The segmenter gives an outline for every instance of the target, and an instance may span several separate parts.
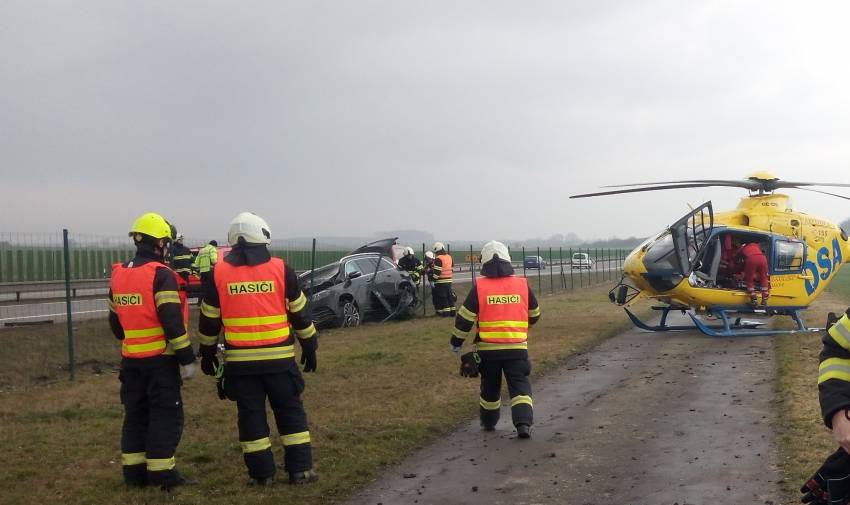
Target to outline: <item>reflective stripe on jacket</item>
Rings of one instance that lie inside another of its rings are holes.
[[[453,264],[452,257],[448,254],[441,254],[435,257],[441,261],[441,266],[433,266],[436,272],[435,279],[435,283],[448,283],[452,282],[453,272],[452,268]]]
[[[216,287],[220,300],[220,310],[225,339],[227,361],[250,361],[294,358],[294,348],[288,319],[285,299],[286,293],[284,261],[278,258],[272,258],[267,262],[252,266],[233,266],[225,260],[216,267],[214,278]]]
[[[481,277],[477,283],[477,292],[479,305],[478,320],[478,347],[480,351],[511,349],[527,349],[528,321],[529,317],[528,302],[528,288],[527,279],[522,277],[509,276],[505,277]]]
[[[118,265],[113,266],[111,285],[112,295],[111,306],[118,317],[124,332],[124,338],[122,342],[122,356],[129,358],[144,358],[167,354],[174,354],[166,339],[165,332],[161,325],[156,307],[167,298],[169,302],[179,301],[177,292],[164,291],[155,296],[153,291],[154,279],[157,269],[166,266],[156,261],[151,261],[137,267]]]

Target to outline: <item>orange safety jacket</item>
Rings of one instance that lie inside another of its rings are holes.
[[[271,258],[270,261],[257,265],[234,266],[226,261],[217,264],[214,276],[216,288],[220,299],[220,309],[226,348],[225,356],[227,362],[251,361],[294,358],[294,347],[288,320],[285,298],[286,289],[284,261],[278,258]]]
[[[436,278],[435,283],[448,283],[452,282],[453,272],[452,268],[453,262],[452,257],[448,254],[442,254],[435,257],[441,260],[441,270],[439,270],[439,273]]]
[[[478,318],[478,347],[479,351],[514,349],[527,349],[527,338],[529,325],[528,296],[528,286],[526,277],[507,276],[505,277],[480,277],[477,283],[477,292],[479,305]]]
[[[122,342],[122,355],[126,358],[146,358],[166,354],[175,354],[168,342],[156,309],[157,305],[153,289],[155,275],[158,268],[166,266],[154,260],[137,267],[125,267],[121,263],[113,265],[111,285],[112,293],[112,305],[124,331],[124,338]]]

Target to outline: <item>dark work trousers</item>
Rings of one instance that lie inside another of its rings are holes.
[[[529,359],[487,359],[485,353],[480,353],[482,360],[479,366],[479,371],[481,379],[480,394],[480,418],[482,426],[495,426],[500,416],[502,375],[504,374],[511,400],[511,410],[513,425],[525,424],[531,426],[533,422],[533,407],[529,377],[531,366]]]
[[[170,485],[180,478],[175,466],[175,451],[181,437],[184,423],[183,406],[180,391],[182,381],[179,374],[178,363],[172,358],[156,357],[158,358],[124,359],[119,375],[121,383],[120,394],[125,413],[121,437],[122,465],[125,482],[130,485]],[[141,363],[148,359],[156,359],[161,362],[156,365]]]
[[[436,283],[435,284],[432,290],[432,299],[435,309],[437,315],[445,317],[454,317],[456,313],[455,301],[453,296],[452,283]]]
[[[270,432],[266,414],[266,398],[271,406],[284,448],[284,460],[285,470],[289,473],[305,471],[312,468],[312,454],[306,414],[300,396],[304,388],[304,381],[298,366],[293,366],[289,372],[266,374],[225,376],[225,391],[228,397],[237,402],[239,438],[243,449],[243,456],[250,477],[254,479],[264,479],[274,476],[276,469],[269,436]]]
[[[203,298],[204,292],[208,283],[212,282],[213,272],[213,267],[208,271],[199,273],[202,288],[198,297],[198,305],[203,302]]]

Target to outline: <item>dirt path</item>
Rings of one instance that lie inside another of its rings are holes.
[[[773,369],[773,353],[770,338],[711,339],[695,333],[653,334],[631,330],[568,362],[567,366],[534,383],[536,425],[531,441],[516,440],[506,408],[495,433],[481,432],[476,419],[446,438],[412,456],[352,500],[351,504],[477,504],[674,505],[726,504],[737,505],[780,503],[779,477],[770,429]]]

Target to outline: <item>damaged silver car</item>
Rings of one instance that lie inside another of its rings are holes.
[[[334,263],[300,274],[300,281],[308,296],[312,318],[315,324],[322,327],[343,327],[358,326],[363,320],[384,320],[412,317],[419,302],[416,288],[408,273],[399,269],[393,258],[393,242],[388,239],[362,247]],[[381,247],[385,242],[388,247]]]

